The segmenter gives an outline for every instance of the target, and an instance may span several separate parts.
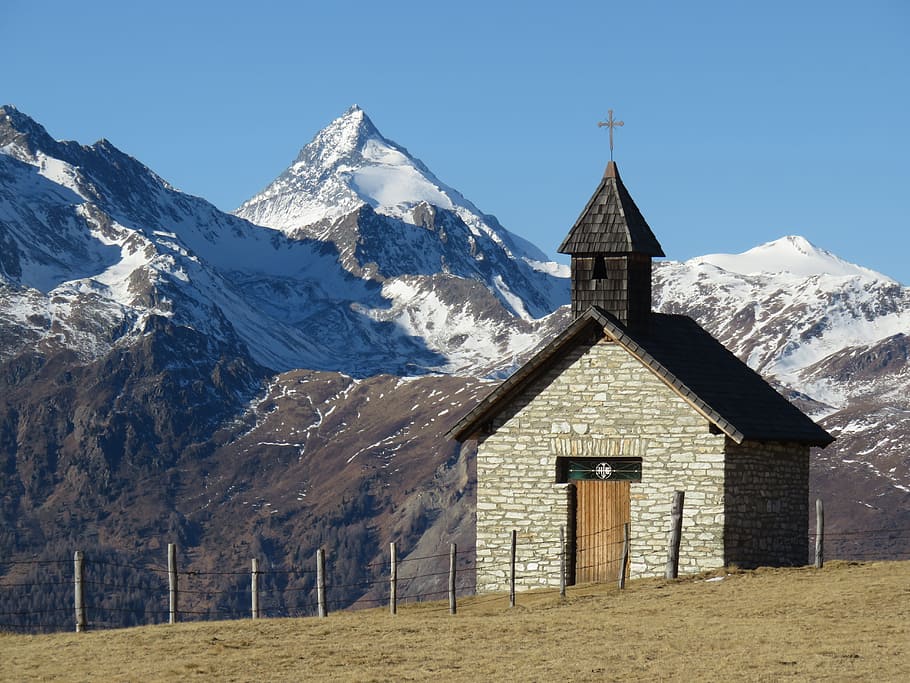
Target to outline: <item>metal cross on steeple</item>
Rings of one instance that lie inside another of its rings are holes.
[[[624,125],[624,121],[615,121],[613,118],[613,109],[608,109],[608,117],[607,121],[598,122],[598,127],[609,127],[609,138],[611,161],[613,160],[613,131],[614,127]]]

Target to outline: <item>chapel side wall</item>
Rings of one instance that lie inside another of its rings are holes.
[[[729,441],[727,445],[725,500],[727,519],[725,535],[725,564],[733,564],[745,568],[761,566],[803,566],[809,560],[809,446],[792,443],[744,442],[740,444]]]
[[[631,483],[631,575],[635,577],[661,575],[665,568],[670,511],[674,490],[687,491],[680,556],[680,572],[693,572],[724,565],[724,436],[710,433],[707,420],[618,344],[603,340],[575,348],[524,390],[494,422],[494,431],[478,443],[477,562],[477,591],[505,590],[508,584],[510,531],[518,529],[519,588],[559,585],[559,530],[562,525],[570,529],[571,487],[555,484],[557,456],[629,456],[642,458],[642,481]]]

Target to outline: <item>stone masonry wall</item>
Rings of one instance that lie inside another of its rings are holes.
[[[735,564],[741,567],[803,565],[808,562],[809,547],[808,534],[809,510],[809,447],[797,444],[744,442],[738,445],[731,441],[727,444],[725,499],[727,522],[725,536],[725,564]]]
[[[603,340],[577,347],[526,388],[495,421],[493,432],[480,440],[477,456],[477,591],[499,591],[508,589],[511,530],[518,529],[517,588],[559,586],[559,527],[571,528],[572,487],[556,483],[557,456],[630,456],[642,458],[642,481],[631,483],[631,575],[635,577],[660,575],[665,565],[670,509],[674,490],[686,490],[679,571],[692,572],[724,565],[724,436],[710,433],[708,421],[617,343]]]

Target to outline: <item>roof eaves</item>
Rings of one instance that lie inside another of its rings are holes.
[[[809,446],[814,446],[824,448],[834,442],[835,438],[825,432],[827,438],[815,437],[811,437],[807,435],[801,437],[797,436],[776,434],[774,433],[763,433],[749,434],[747,439],[751,441],[780,442],[788,442],[797,443]],[[822,428],[818,428],[823,431]]]

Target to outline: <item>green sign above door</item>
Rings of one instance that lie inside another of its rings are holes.
[[[568,481],[577,480],[630,481],[641,481],[642,463],[641,458],[586,458],[568,460],[567,477]]]

